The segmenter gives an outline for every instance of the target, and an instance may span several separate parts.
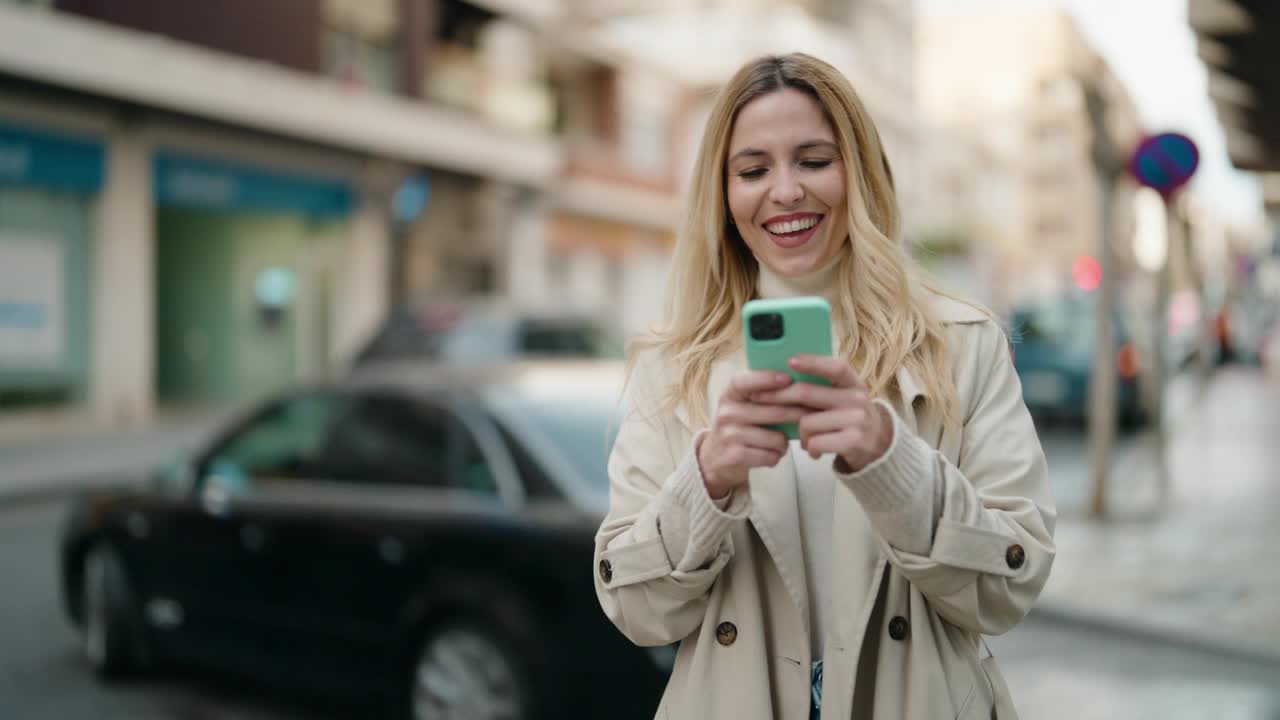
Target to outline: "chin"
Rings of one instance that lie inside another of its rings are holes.
[[[799,257],[791,257],[775,258],[772,262],[768,263],[772,271],[784,277],[801,277],[815,272],[824,266],[823,258],[814,256],[803,256]]]

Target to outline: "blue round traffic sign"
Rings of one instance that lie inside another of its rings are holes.
[[[1198,167],[1199,155],[1196,145],[1190,138],[1179,133],[1162,133],[1144,139],[1135,150],[1130,161],[1130,170],[1137,182],[1158,192],[1166,198],[1189,181]]]

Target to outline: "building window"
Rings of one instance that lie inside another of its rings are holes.
[[[445,0],[441,5],[440,29],[437,38],[429,44],[433,49],[426,61],[422,95],[429,100],[483,116],[499,126],[520,131],[549,132],[556,122],[555,97],[536,34],[524,26],[458,0]]]
[[[322,19],[322,49],[325,74],[339,79],[345,84],[388,94],[395,94],[400,88],[398,25],[400,21],[397,0],[324,0]]]

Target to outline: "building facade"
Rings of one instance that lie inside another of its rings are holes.
[[[1003,14],[926,19],[921,21],[918,41],[920,106],[929,137],[923,194],[929,198],[920,234],[939,254],[972,257],[976,275],[956,283],[980,290],[980,298],[1001,306],[1033,296],[1052,296],[1069,289],[1076,259],[1099,254],[1103,222],[1100,172],[1093,154],[1094,130],[1086,98],[1092,92],[1102,99],[1107,136],[1115,160],[1122,160],[1143,135],[1137,111],[1125,89],[1064,11],[1029,11]],[[1135,186],[1121,178],[1111,205],[1120,273],[1133,271],[1132,236]]]
[[[323,377],[340,367],[381,323],[390,305],[409,296],[418,275],[393,272],[416,253],[414,229],[459,207],[479,222],[464,229],[466,242],[439,228],[426,245],[502,248],[500,236],[557,177],[562,163],[546,83],[536,76],[499,72],[519,50],[522,16],[449,0],[288,0],[203,7],[152,0],[0,2],[0,388],[0,417],[56,412],[116,425],[146,422],[157,405],[234,403],[295,382]],[[445,274],[488,291],[499,285],[501,252],[475,261],[473,271]],[[397,202],[408,178],[423,189],[416,204]]]

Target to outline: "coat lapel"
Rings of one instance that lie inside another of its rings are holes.
[[[925,398],[925,393],[923,388],[905,367],[899,367],[894,375],[897,386],[899,403],[897,407],[901,418],[914,433],[919,431],[915,410],[915,400]]]
[[[788,591],[802,617],[807,633],[808,623],[808,602],[799,528],[799,517],[796,490],[796,470],[789,452],[776,467],[751,470],[749,481],[752,503],[750,518],[753,526],[765,545]],[[712,416],[720,398],[734,375],[745,370],[745,359],[741,351],[714,363],[708,383],[708,398],[707,417]],[[677,406],[675,413],[692,435],[703,428],[694,426],[684,406]]]

